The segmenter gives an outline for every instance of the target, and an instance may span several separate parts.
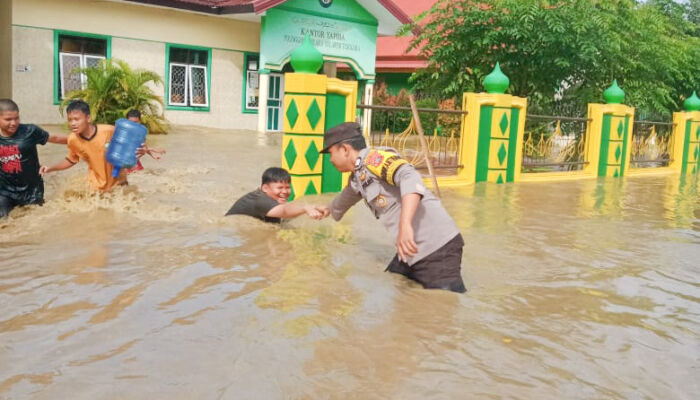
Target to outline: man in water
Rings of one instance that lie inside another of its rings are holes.
[[[35,125],[29,124],[20,124],[19,108],[15,102],[10,99],[0,99],[0,218],[7,216],[14,207],[33,204],[43,204],[44,196],[44,184],[39,172],[40,167],[36,144],[44,145],[48,142],[60,144],[67,144],[67,137],[52,135]]]
[[[358,123],[347,122],[328,130],[324,136],[324,147],[321,153],[330,153],[330,162],[341,172],[351,172],[349,184],[333,201],[330,207],[330,213],[336,221],[340,220],[349,208],[362,199],[395,240],[397,254],[387,267],[387,271],[398,273],[422,284],[424,288],[444,289],[462,293],[466,291],[461,275],[461,260],[464,243],[458,228],[438,199],[424,185],[421,176],[412,165],[392,151],[368,149]]]
[[[265,170],[263,174],[261,187],[241,197],[229,210],[225,215],[246,215],[254,217],[266,222],[280,223],[282,219],[291,219],[306,213],[311,218],[319,220],[327,216],[320,207],[286,202],[291,193],[291,178],[288,172],[282,168],[272,167]]]
[[[91,117],[89,105],[80,99],[70,102],[66,110],[68,123],[71,131],[67,144],[69,150],[68,154],[64,160],[50,167],[42,166],[41,171],[42,175],[55,171],[61,171],[72,167],[82,159],[88,164],[88,181],[90,188],[104,192],[110,191],[116,185],[126,184],[126,168],[121,173],[116,179],[112,177],[113,166],[104,159],[107,146],[111,139],[115,129],[114,125],[94,124]],[[143,154],[143,148],[139,148],[136,154]]]

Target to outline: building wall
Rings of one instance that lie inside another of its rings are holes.
[[[12,71],[13,91],[13,98],[20,108],[22,121],[26,123],[60,123],[62,119],[58,111],[58,107],[53,104],[53,31],[45,29],[24,28],[15,26],[13,30],[13,60],[15,64],[27,66],[28,70],[23,72],[15,70]]]
[[[388,73],[384,72],[379,74],[378,72],[376,82],[384,82],[387,86],[387,91],[392,95],[398,95],[401,90],[404,89],[411,92],[412,88],[408,81],[412,73]]]
[[[14,25],[36,26],[123,37],[201,46],[258,52],[260,39],[260,29],[259,24],[218,17],[167,9],[100,0],[13,0],[13,21]]]
[[[244,51],[258,52],[260,31],[258,24],[156,8],[92,0],[55,0],[51,1],[15,0],[13,11],[13,64],[29,65],[31,70],[26,72],[12,71],[13,96],[21,107],[23,121],[38,123],[59,123],[63,121],[53,97],[54,29],[111,36],[111,58],[124,60],[134,68],[144,68],[158,73],[166,80],[166,42],[175,45],[192,45],[212,48],[210,103],[210,111],[165,110],[165,116],[172,124],[192,124],[220,128],[255,129],[257,118],[256,114],[243,114],[241,108],[242,96]],[[153,88],[159,95],[164,96],[164,87],[160,85]]]
[[[0,0],[0,98],[11,97],[12,93],[12,11],[12,0]]]

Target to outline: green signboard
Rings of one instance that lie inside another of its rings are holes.
[[[335,0],[331,2],[302,0],[291,0],[267,11],[262,20],[261,35],[261,67],[270,70],[280,70],[288,60],[291,52],[302,43],[303,37],[307,34],[311,37],[316,48],[324,55],[324,59],[345,62],[351,66],[359,78],[370,79],[374,77],[375,68],[377,30],[377,20],[354,0]]]

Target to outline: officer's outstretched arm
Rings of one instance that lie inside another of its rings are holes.
[[[330,206],[331,215],[335,221],[340,221],[349,208],[356,204],[362,198],[360,194],[353,189],[349,184],[332,202]]]

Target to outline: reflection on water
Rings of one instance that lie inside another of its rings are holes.
[[[394,252],[380,225],[360,205],[341,224],[298,219],[278,228],[245,217],[222,217],[236,198],[255,187],[265,167],[279,164],[279,138],[247,132],[213,132],[192,128],[153,138],[155,145],[169,149],[163,161],[145,160],[146,170],[130,176],[130,185],[105,196],[85,192],[83,167],[47,177],[47,205],[17,210],[0,224],[0,398],[169,398],[173,399],[394,398],[549,398],[692,399],[698,394],[699,324],[700,199],[696,182],[676,176],[522,184],[488,185],[443,190],[445,204],[465,236],[464,276],[470,291],[464,295],[427,290],[383,270]],[[64,157],[64,148],[48,146],[40,149],[43,162],[50,163]],[[303,201],[328,202],[333,196],[325,195]]]

